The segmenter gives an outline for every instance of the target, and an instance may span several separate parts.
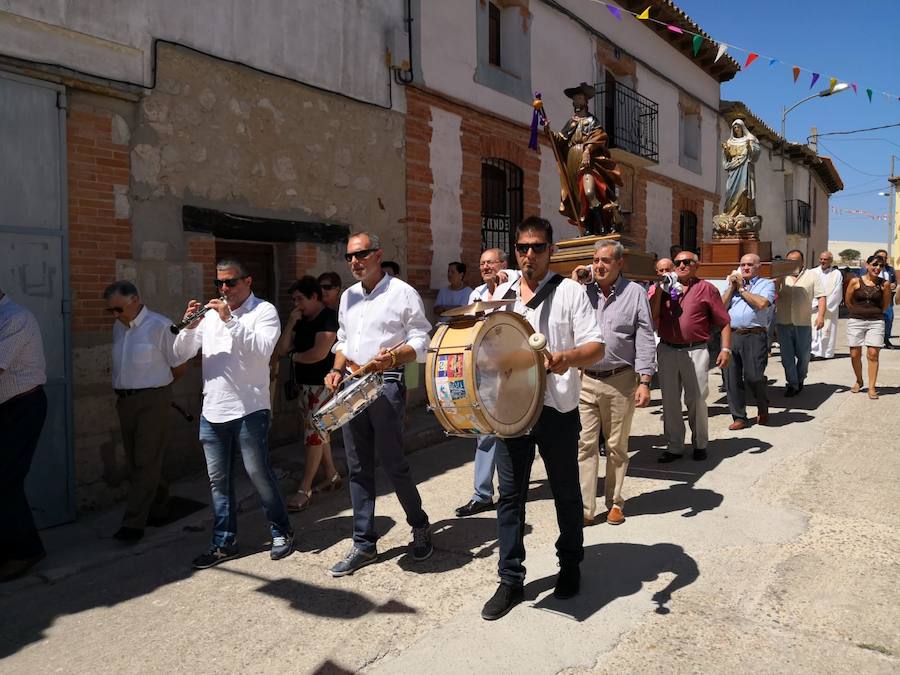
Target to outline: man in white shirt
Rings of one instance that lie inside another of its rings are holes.
[[[449,263],[447,275],[449,286],[439,289],[434,307],[434,313],[438,317],[445,311],[450,309],[468,304],[472,289],[464,284],[464,279],[467,268],[464,263],[456,261]]]
[[[815,271],[819,275],[822,289],[825,294],[825,307],[824,324],[822,328],[817,330],[815,326],[817,321],[819,304],[818,299],[814,299],[811,308],[811,322],[812,332],[811,353],[813,359],[829,359],[834,357],[836,343],[838,322],[838,313],[843,294],[843,276],[839,269],[833,266],[833,255],[828,251],[823,251],[819,257],[820,266]]]
[[[213,537],[209,549],[191,563],[197,569],[204,569],[237,556],[237,505],[234,494],[235,451],[241,454],[247,474],[260,496],[273,538],[270,556],[274,561],[289,556],[293,549],[293,533],[286,509],[268,459],[268,435],[271,425],[271,409],[269,387],[269,362],[281,332],[279,316],[273,305],[256,297],[251,291],[252,278],[240,261],[224,260],[217,264],[215,284],[222,296],[206,303],[207,313],[178,334],[173,345],[177,359],[189,359],[202,350],[203,402],[200,424],[200,439],[206,458],[211,487],[214,515]],[[191,299],[186,310],[185,319],[205,306]]]
[[[41,333],[36,318],[28,309],[15,303],[0,289],[0,433],[2,437],[0,444],[0,583],[21,577],[47,554],[36,528],[24,486],[47,413],[47,399],[42,385],[46,383],[45,362]]]
[[[496,447],[504,442],[501,438],[490,435],[477,436],[474,466],[474,493],[468,502],[454,511],[458,517],[467,517],[493,508],[493,477],[496,465],[495,460]],[[480,301],[490,301],[500,299],[494,295],[499,284],[517,280],[520,274],[515,270],[506,270],[508,255],[500,248],[492,248],[484,251],[481,256],[479,266],[480,273],[484,282],[471,292],[467,305]]]
[[[396,495],[405,512],[413,534],[412,555],[415,561],[426,560],[433,552],[427,515],[403,450],[403,423],[405,412],[406,389],[402,379],[402,365],[413,361],[424,362],[431,326],[427,319],[421,298],[413,288],[398,278],[385,274],[380,265],[383,253],[377,236],[363,232],[349,236],[345,256],[356,284],[349,287],[341,297],[334,367],[324,379],[325,386],[332,392],[346,375],[373,360],[374,369],[383,373],[384,391],[374,402],[343,427],[353,513],[353,543],[345,557],[329,570],[336,577],[352,574],[361,567],[376,561],[378,534],[375,529],[375,472],[376,456],[391,481]]]
[[[535,329],[547,337],[547,367],[551,373],[547,377],[544,406],[537,422],[528,435],[507,439],[496,451],[500,498],[497,505],[499,540],[499,588],[481,611],[485,620],[499,619],[522,599],[525,575],[524,520],[530,473],[537,445],[545,465],[554,499],[560,533],[556,546],[560,569],[554,592],[555,597],[562,599],[574,596],[580,588],[580,563],[584,556],[582,502],[577,458],[580,427],[578,408],[581,380],[578,368],[589,366],[601,360],[604,353],[603,338],[596,314],[580,284],[549,271],[553,237],[552,226],[547,220],[530,216],[516,228],[516,255],[522,275],[520,279],[503,285],[495,295],[515,299],[514,311],[523,315]]]
[[[168,427],[168,415],[172,400],[171,384],[174,379],[173,370],[179,365],[172,348],[175,337],[170,330],[171,322],[167,317],[151,311],[142,303],[136,286],[131,281],[121,280],[110,284],[102,295],[107,304],[106,311],[117,319],[113,327],[112,381],[126,458],[129,465],[131,485],[121,526],[113,537],[121,541],[136,542],[142,538],[150,513],[162,517],[168,495],[167,486],[161,481]]]

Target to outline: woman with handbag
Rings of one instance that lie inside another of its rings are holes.
[[[334,464],[329,437],[318,430],[311,417],[327,396],[323,381],[325,376],[333,366],[334,358],[331,349],[336,340],[338,325],[338,312],[324,305],[321,287],[313,276],[305,276],[293,284],[289,289],[294,305],[278,345],[278,356],[290,355],[292,368],[289,379],[284,385],[287,400],[298,399],[303,428],[306,459],[304,474],[297,492],[287,502],[288,511],[302,511],[309,506],[313,492],[313,482],[320,465],[324,467],[326,478],[316,487],[318,491],[338,489],[343,479]]]

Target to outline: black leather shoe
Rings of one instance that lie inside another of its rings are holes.
[[[553,596],[559,599],[567,599],[576,595],[580,588],[580,568],[576,565],[563,565],[557,578]]]
[[[795,396],[799,393],[799,389],[791,385],[787,385],[784,394],[785,397],[791,397]]]
[[[693,460],[698,461],[706,460],[708,456],[706,448],[700,448],[695,450],[694,448],[692,456]]]
[[[522,601],[523,597],[523,588],[520,586],[512,586],[501,583],[493,596],[484,606],[481,613],[482,619],[490,621],[496,620],[506,615],[514,606]]]
[[[122,526],[113,536],[117,540],[130,543],[133,543],[141,540],[144,535],[144,530],[139,528],[134,528]]]
[[[465,517],[491,510],[495,508],[495,504],[490,501],[486,502],[478,501],[473,499],[465,505],[458,508],[454,511],[457,517]]]
[[[668,463],[676,461],[682,459],[682,455],[678,454],[671,453],[668,451],[664,451],[658,459],[658,463]]]

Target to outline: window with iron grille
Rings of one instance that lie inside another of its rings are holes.
[[[609,78],[607,82],[595,84],[594,114],[608,135],[610,148],[618,148],[655,162],[659,162],[658,147],[658,104],[613,78]]]
[[[811,214],[810,205],[804,201],[800,200],[786,200],[786,233],[806,236],[810,236]]]
[[[508,161],[497,158],[485,158],[482,163],[482,250],[495,247],[507,252],[510,266],[514,266],[515,258],[513,251],[515,226],[522,220],[523,202],[523,173],[521,169]]]
[[[682,210],[680,214],[679,244],[683,250],[690,251],[696,253],[698,250],[697,216],[692,211]]]

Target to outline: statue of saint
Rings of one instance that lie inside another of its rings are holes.
[[[757,138],[747,130],[743,120],[737,119],[731,124],[731,136],[723,145],[723,167],[727,174],[723,215],[731,217],[743,216],[752,217],[757,215],[755,206],[756,192],[756,183],[753,163],[757,161],[760,153],[760,145]]]
[[[594,97],[595,89],[583,81],[579,86],[568,88],[563,91],[573,102],[574,113],[559,132],[551,132],[545,116],[544,124],[554,145],[561,178],[561,202],[559,211],[573,223],[584,229],[584,234],[607,234],[621,231],[622,220],[617,201],[616,186],[624,185],[615,161],[610,157],[607,135],[596,118],[589,112],[588,101]]]

